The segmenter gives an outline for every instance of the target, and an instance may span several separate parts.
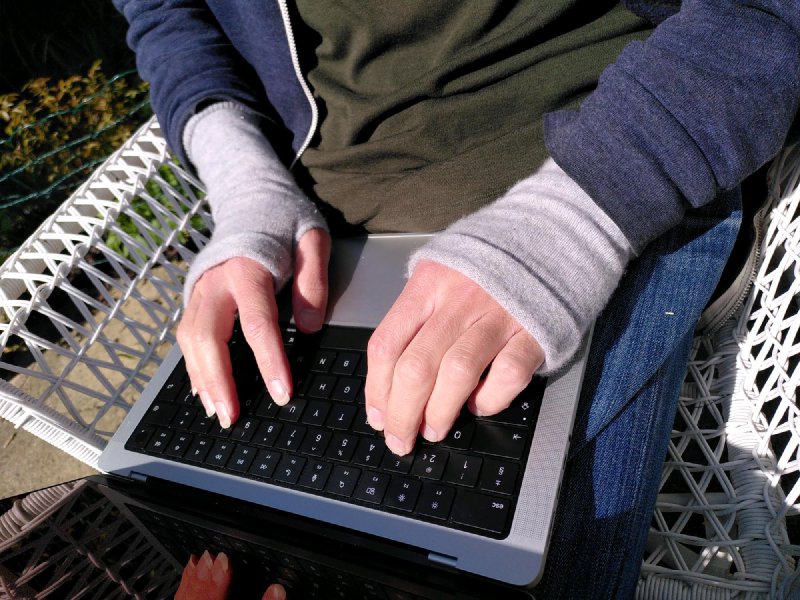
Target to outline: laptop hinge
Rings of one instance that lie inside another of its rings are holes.
[[[134,480],[144,482],[147,480],[148,476],[143,474],[136,471],[131,471],[129,475],[130,478]]]
[[[447,566],[455,568],[457,567],[458,559],[452,556],[440,554],[435,552],[429,552],[428,557],[431,561]]]

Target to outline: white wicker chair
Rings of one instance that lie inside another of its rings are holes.
[[[27,348],[31,356],[28,365],[11,364],[4,353],[0,366],[9,381],[0,381],[0,415],[94,467],[101,450],[174,340],[174,327],[181,312],[180,293],[186,262],[206,241],[210,218],[202,202],[199,183],[170,157],[156,121],[152,119],[105,163],[0,268],[1,345],[5,348]],[[800,413],[795,396],[800,376],[800,148],[785,150],[771,170],[771,206],[756,280],[737,316],[711,337],[697,338],[669,451],[638,592],[641,599],[701,598],[800,597],[800,546]]]

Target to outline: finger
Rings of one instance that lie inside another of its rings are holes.
[[[326,311],[328,295],[328,264],[330,256],[330,238],[326,231],[319,229],[313,229],[306,232],[298,242],[295,254],[295,271],[293,280],[292,299],[293,314],[299,329],[305,332],[311,332],[319,330],[323,323]]]
[[[199,296],[197,311],[190,325],[191,329],[184,334],[184,344],[189,344],[193,365],[192,380],[204,406],[213,406],[222,427],[228,428],[238,415],[238,405],[229,352],[227,344],[232,332],[236,309],[236,304],[228,291],[218,286],[205,286]]]
[[[515,397],[527,387],[536,371],[544,361],[544,352],[536,341],[524,330],[519,330],[496,356],[484,381],[480,383],[468,404],[469,409],[478,416],[493,415],[508,407]]]
[[[271,584],[268,588],[263,595],[262,600],[287,600],[287,594],[285,589],[282,585],[278,584]]]
[[[193,600],[194,596],[194,592],[195,582],[197,578],[196,569],[198,562],[196,555],[190,555],[189,559],[182,572],[181,579],[177,590],[174,596],[174,600]]]
[[[442,360],[448,351],[472,324],[463,320],[463,315],[457,311],[442,310],[436,312],[427,320],[414,338],[409,343],[396,363],[387,404],[384,429],[386,445],[394,453],[402,456],[409,453],[412,449],[421,424],[425,407],[434,388]]]
[[[368,371],[365,387],[366,410],[369,423],[375,430],[383,430],[388,402],[394,376],[395,366],[406,347],[418,332],[433,311],[433,299],[424,294],[424,286],[419,283],[419,278],[412,276],[397,300],[371,336],[367,348]]]
[[[463,333],[443,356],[437,375],[435,384],[425,407],[421,432],[424,438],[434,442],[441,441],[445,437],[455,421],[462,407],[478,385],[483,372],[514,334],[513,322],[505,316],[505,312],[497,310],[486,314]]]
[[[213,592],[212,597],[220,600],[224,600],[231,582],[231,573],[229,560],[227,556],[224,552],[220,552],[214,560],[211,570],[211,579]]]
[[[260,372],[273,399],[278,405],[284,405],[289,401],[292,390],[292,382],[290,370],[284,349],[278,319],[278,311],[274,291],[272,275],[257,263],[248,259],[241,259],[230,272],[232,294],[239,309],[239,321],[244,336],[253,353]]]
[[[191,335],[197,315],[197,310],[200,303],[200,293],[196,288],[189,301],[179,324],[177,332],[177,340],[184,358],[185,367],[190,380],[191,390],[193,395],[197,396],[197,387],[195,380],[199,380],[200,373],[198,369],[191,341]],[[200,400],[208,417],[211,417],[217,412],[212,403],[207,405],[201,397]]]

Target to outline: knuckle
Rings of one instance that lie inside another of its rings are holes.
[[[522,357],[510,357],[498,358],[493,366],[496,371],[498,379],[507,385],[516,386],[524,386],[532,379],[533,371],[529,362],[521,358]]]
[[[242,332],[247,340],[252,344],[260,342],[268,339],[271,329],[266,315],[260,312],[249,311],[240,315],[240,323]]]
[[[383,362],[392,358],[391,346],[389,342],[389,336],[378,330],[376,330],[369,339],[367,346],[367,358],[368,362]]]
[[[426,360],[421,356],[414,354],[407,354],[400,358],[396,365],[395,372],[396,376],[402,381],[410,385],[416,385],[431,381],[435,375],[435,373],[430,361]]]
[[[462,354],[458,354],[445,357],[442,363],[442,374],[452,383],[462,385],[477,381],[482,370],[475,360],[468,355]]]

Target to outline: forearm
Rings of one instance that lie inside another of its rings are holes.
[[[280,161],[260,129],[260,115],[233,103],[224,102],[210,106],[190,120],[184,133],[183,141],[187,154],[207,188],[215,228],[210,242],[193,262],[185,284],[185,299],[189,298],[196,281],[205,271],[234,257],[243,257],[255,260],[273,275],[276,290],[281,288],[291,273],[294,244],[311,228],[326,228],[324,220],[316,208],[298,187],[289,171]]]

